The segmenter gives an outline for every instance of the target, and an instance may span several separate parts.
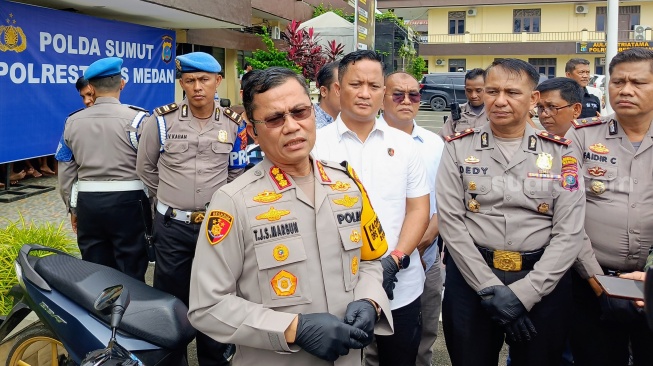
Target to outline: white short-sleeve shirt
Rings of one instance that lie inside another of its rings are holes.
[[[406,199],[427,195],[430,191],[426,172],[416,144],[411,136],[401,131],[388,126],[385,122],[376,121],[373,129],[363,143],[355,133],[348,129],[339,115],[334,122],[317,131],[317,137],[313,153],[316,158],[338,162],[347,160],[359,176],[369,195],[371,203],[379,218],[385,232],[389,248],[387,255],[396,248],[406,212]],[[411,303],[422,294],[425,276],[420,262],[419,254],[416,249],[411,255],[411,263],[408,268],[400,271],[397,276],[398,282],[394,290],[394,298],[391,302],[391,309],[398,309]]]

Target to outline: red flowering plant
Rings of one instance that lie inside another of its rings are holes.
[[[320,39],[318,35],[312,27],[300,29],[301,22],[294,20],[288,24],[285,31],[281,34],[281,38],[288,46],[288,59],[301,68],[303,76],[310,81],[315,81],[317,74],[324,64],[334,60],[343,53],[344,46],[333,41],[328,42],[329,46],[329,50],[325,51],[319,43]]]

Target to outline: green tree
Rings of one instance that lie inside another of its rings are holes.
[[[252,57],[245,57],[245,60],[251,65],[253,69],[265,69],[274,66],[285,67],[291,69],[299,74],[301,73],[301,69],[293,62],[288,59],[288,53],[277,49],[269,33],[267,28],[263,28],[265,33],[259,35],[266,46],[266,50],[259,49],[253,52]]]
[[[420,56],[418,56],[413,59],[407,71],[408,72],[415,77],[418,81],[422,79],[423,73],[428,71],[426,68],[426,63],[424,59]]]

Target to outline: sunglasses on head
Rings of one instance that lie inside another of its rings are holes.
[[[398,104],[402,103],[405,99],[407,95],[409,100],[412,103],[419,103],[421,98],[420,93],[418,92],[392,92],[394,93],[390,94],[392,98],[392,101]]]

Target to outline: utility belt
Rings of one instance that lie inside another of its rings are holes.
[[[187,211],[175,209],[159,201],[158,200],[156,208],[158,212],[167,218],[169,218],[189,224],[191,223],[196,224],[201,224],[205,216],[205,211]]]
[[[78,181],[77,186],[77,192],[112,192],[131,191],[144,190],[145,187],[142,181],[138,180],[133,180],[129,181]]]
[[[532,270],[534,266],[541,258],[544,252],[544,248],[533,251],[525,252],[508,251],[500,250],[494,250],[476,245],[476,246],[488,265],[493,268],[508,272],[515,272],[525,270]]]
[[[630,271],[622,270],[609,268],[602,266],[601,267],[605,275],[614,276],[619,276],[622,274],[631,272],[633,271]]]

